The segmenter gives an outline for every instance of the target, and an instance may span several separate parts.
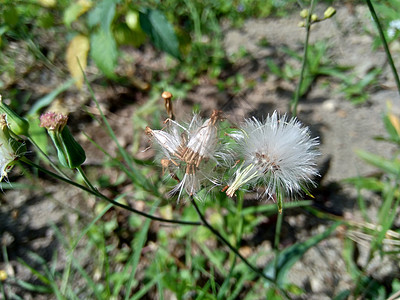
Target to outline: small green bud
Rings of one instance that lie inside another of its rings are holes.
[[[314,22],[318,20],[318,16],[316,14],[312,14],[311,17],[311,21]]]
[[[305,27],[305,25],[306,25],[304,21],[301,21],[298,23],[298,27]]]
[[[306,18],[308,17],[308,12],[309,14],[308,9],[304,9],[300,12],[300,16],[305,19]]]
[[[1,114],[0,117],[0,182],[5,177],[7,177],[8,172],[12,169],[16,162],[20,157],[26,153],[26,147],[24,143],[19,142],[13,138],[11,136],[6,118],[6,114]]]
[[[334,15],[336,14],[336,10],[334,8],[330,6],[330,7],[327,8],[324,13],[324,17],[325,19],[330,18]]]
[[[7,117],[7,121],[8,125],[12,132],[16,134],[17,135],[23,135],[28,136],[29,134],[29,122],[25,119],[21,117],[2,101],[1,94],[0,97],[0,114],[5,114]]]
[[[68,117],[64,115],[51,112],[47,112],[40,117],[40,126],[46,128],[57,150],[58,157],[61,164],[64,166],[72,169],[80,166],[86,159],[85,152],[78,142],[74,138],[66,125]]]

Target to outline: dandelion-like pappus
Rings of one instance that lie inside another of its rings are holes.
[[[218,123],[222,118],[221,111],[214,110],[209,118],[204,121],[197,115],[194,115],[189,125],[184,126],[170,119],[166,120],[166,128],[163,130],[153,130],[147,127],[146,132],[158,146],[162,155],[160,161],[163,167],[164,171],[169,170],[171,177],[179,181],[169,194],[172,195],[178,193],[178,202],[184,190],[190,196],[195,196],[198,191],[208,182],[215,182],[212,173],[215,166],[220,164],[229,160],[228,155],[222,150],[223,144],[219,143],[218,132]],[[184,173],[180,181],[177,173]]]
[[[307,184],[313,184],[313,177],[318,175],[316,164],[316,158],[319,154],[315,147],[319,144],[317,139],[311,137],[308,127],[302,127],[302,124],[295,118],[288,119],[284,114],[280,119],[276,110],[270,117],[270,115],[262,122],[254,118],[246,120],[239,130],[230,135],[236,142],[238,146],[238,152],[242,155],[243,161],[236,173],[234,178],[226,191],[227,195],[232,197],[236,190],[244,186],[255,186],[260,184],[264,186],[265,190],[264,194],[269,198],[278,197],[280,201],[283,196],[291,196],[303,190],[306,191]]]

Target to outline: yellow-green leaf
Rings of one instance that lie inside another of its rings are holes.
[[[65,9],[64,13],[64,17],[63,19],[65,24],[69,27],[71,24],[73,22],[80,16],[87,12],[92,6],[93,5],[91,1],[89,0],[79,0],[73,3],[72,3]]]
[[[83,82],[83,72],[86,68],[87,64],[87,57],[90,47],[89,39],[83,35],[76,35],[71,41],[68,46],[66,54],[66,59],[68,68],[71,75],[75,80],[75,83],[78,89],[81,89]]]
[[[39,4],[45,7],[55,7],[57,3],[57,1],[55,0],[38,0]]]

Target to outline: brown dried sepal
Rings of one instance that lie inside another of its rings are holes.
[[[170,92],[164,91],[161,96],[164,100],[165,108],[170,119],[173,120],[174,120],[174,116],[173,109],[172,101],[171,100],[173,96]]]

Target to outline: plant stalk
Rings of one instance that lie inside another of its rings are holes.
[[[191,201],[197,213],[201,220],[203,225],[206,227],[214,234],[227,246],[234,252],[236,256],[237,256],[251,269],[260,276],[262,277],[271,283],[274,284],[274,283],[273,279],[264,274],[263,272],[253,265],[245,258],[241,255],[237,249],[230,244],[228,240],[227,240],[214,228],[211,225],[205,218],[194,199],[191,196]]]
[[[394,62],[387,43],[386,39],[384,35],[383,30],[376,13],[372,3],[371,0],[366,0],[369,9],[373,19],[377,27],[379,34],[381,40],[388,60],[388,62],[392,70],[393,75],[396,83],[399,94],[400,96],[400,81],[398,73],[394,64]]]
[[[31,166],[36,168],[44,173],[57,179],[72,185],[81,189],[116,206],[120,207],[134,213],[156,221],[183,225],[200,226],[203,224],[200,222],[184,221],[172,219],[166,219],[162,218],[152,215],[146,213],[135,209],[127,205],[125,205],[114,200],[109,198],[101,193],[96,189],[92,190],[92,189],[84,186],[69,179],[63,177],[57,174],[45,169],[38,165],[34,163],[25,157],[21,157],[21,161]]]
[[[308,14],[306,20],[305,29],[306,27],[306,35],[304,48],[303,55],[302,65],[300,74],[299,79],[298,85],[297,85],[293,100],[291,102],[291,107],[290,109],[294,117],[297,116],[297,108],[300,96],[301,89],[303,82],[305,70],[307,64],[308,50],[309,40],[311,28],[311,16],[313,12],[314,8],[314,0],[312,0],[310,6]]]

